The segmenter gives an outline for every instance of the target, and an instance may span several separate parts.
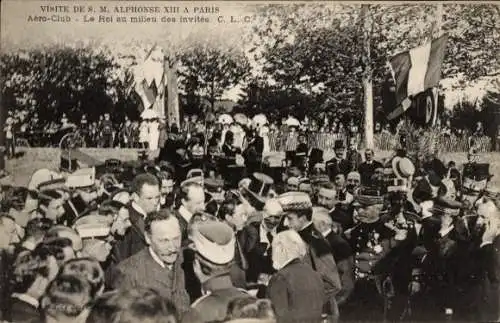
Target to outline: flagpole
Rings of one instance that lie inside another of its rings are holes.
[[[438,38],[442,35],[443,13],[444,10],[442,2],[438,2],[435,14],[435,19],[434,23],[432,27],[430,39],[431,43],[434,37]],[[438,89],[440,87],[434,87],[432,90],[434,102],[434,107],[435,107],[430,123],[431,127],[435,125],[437,121],[438,99],[439,92]]]

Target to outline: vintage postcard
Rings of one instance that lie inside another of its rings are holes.
[[[1,2],[0,71],[0,321],[89,322],[235,322],[252,318],[252,322],[445,321],[500,322],[500,248],[500,63],[500,7],[497,2],[243,1],[79,1],[5,0]]]

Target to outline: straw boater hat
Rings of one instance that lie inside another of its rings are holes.
[[[312,185],[319,185],[324,183],[328,183],[329,182],[329,178],[328,175],[324,174],[320,174],[316,175],[312,175],[310,178],[310,181]]]
[[[312,211],[312,202],[309,195],[303,192],[286,192],[288,193],[281,194],[278,198],[284,212],[294,212],[303,211],[311,209]]]
[[[393,158],[392,163],[392,167],[393,171],[396,176],[397,177],[403,179],[407,179],[415,174],[415,167],[411,160],[409,158],[397,156]]]
[[[197,256],[199,260],[208,265],[227,265],[233,261],[235,253],[235,236],[232,228],[224,223],[216,221],[204,221],[193,226],[190,237]]]

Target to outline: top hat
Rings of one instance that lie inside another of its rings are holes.
[[[251,177],[250,176],[251,181],[248,187],[242,187],[242,193],[247,196],[250,200],[249,202],[258,210],[262,209],[267,199],[267,196],[274,182],[272,178],[262,173],[253,173]]]
[[[335,140],[334,145],[334,150],[337,149],[346,148],[344,144],[344,142],[345,141],[337,139],[339,140]]]
[[[403,157],[394,157],[392,161],[392,168],[394,173],[397,177],[402,179],[406,179],[414,175],[415,171],[415,167],[414,165],[409,158]]]
[[[322,163],[324,161],[323,158],[323,150],[322,150],[318,148],[312,148],[310,153],[309,155],[309,159],[314,165],[318,163]]]

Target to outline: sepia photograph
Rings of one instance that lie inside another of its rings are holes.
[[[0,18],[0,323],[287,323],[402,322],[500,322],[500,2],[405,1],[250,1],[2,0]]]

